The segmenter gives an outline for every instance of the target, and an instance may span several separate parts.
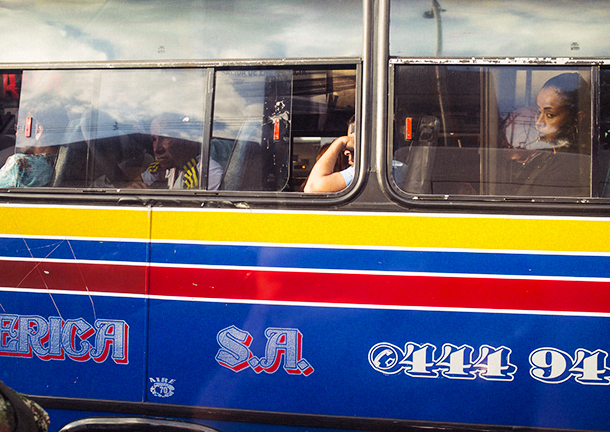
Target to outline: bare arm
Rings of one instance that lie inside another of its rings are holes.
[[[313,167],[303,191],[310,193],[315,192],[335,192],[340,191],[346,187],[345,181],[342,175],[338,172],[333,172],[336,161],[340,154],[345,151],[353,152],[354,148],[354,136],[343,136],[335,140],[324,154],[320,158]]]

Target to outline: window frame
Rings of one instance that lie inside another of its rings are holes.
[[[357,189],[364,187],[362,176],[368,163],[364,158],[362,131],[364,124],[356,130],[356,169],[354,181],[345,190],[334,193],[312,193],[272,191],[231,191],[227,190],[209,191],[204,189],[190,190],[179,190],[151,189],[146,191],[120,188],[64,188],[42,187],[1,189],[0,197],[10,197],[11,201],[92,202],[116,202],[124,204],[140,204],[161,203],[202,206],[206,205],[219,206],[245,202],[276,206],[280,203],[295,203],[318,206],[339,205],[353,199]],[[215,83],[215,74],[221,70],[300,69],[322,70],[341,69],[354,69],[356,75],[355,98],[356,119],[361,119],[363,115],[361,107],[363,95],[363,59],[359,57],[350,58],[271,60],[175,62],[132,62],[110,63],[106,62],[45,64],[21,64],[1,65],[3,73],[22,73],[26,71],[49,70],[94,70],[127,69],[137,70],[182,68],[189,69],[208,69],[208,77],[205,109],[203,113],[204,124],[203,157],[209,159],[209,146],[212,132]],[[201,177],[202,184],[207,184],[208,166],[204,163],[202,168]]]
[[[394,119],[395,113],[395,80],[397,67],[410,65],[419,66],[468,66],[487,67],[510,66],[525,68],[529,66],[542,67],[585,67],[591,69],[591,89],[592,93],[591,104],[591,128],[592,144],[590,187],[593,194],[600,192],[592,182],[600,172],[596,156],[600,148],[600,102],[600,67],[610,65],[610,60],[598,59],[502,58],[469,59],[457,58],[411,58],[393,57],[388,59],[388,78],[387,129],[387,138],[383,152],[383,181],[385,190],[390,194],[393,201],[404,207],[425,208],[436,208],[448,206],[454,209],[462,209],[468,211],[500,211],[504,213],[516,211],[550,214],[558,212],[582,210],[584,205],[591,208],[596,207],[607,210],[610,198],[596,197],[585,197],[478,195],[414,194],[400,189],[393,178]]]

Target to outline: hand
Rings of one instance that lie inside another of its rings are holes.
[[[350,135],[346,137],[345,147],[343,151],[344,155],[348,157],[348,162],[350,165],[354,165],[354,145],[355,147],[354,135]]]

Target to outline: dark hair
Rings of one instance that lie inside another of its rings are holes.
[[[548,80],[543,86],[541,90],[547,88],[554,88],[558,90],[563,98],[566,102],[571,114],[575,116],[580,111],[588,115],[590,110],[590,106],[591,96],[589,84],[585,81],[579,73],[573,72],[575,73],[564,73],[556,76]]]
[[[569,148],[575,149],[580,152],[586,152],[590,150],[590,133],[591,93],[590,87],[586,80],[578,73],[574,72],[572,73],[562,73],[550,79],[543,85],[542,89],[550,88],[554,89],[565,102],[567,108],[571,118],[564,122],[561,133],[571,144]]]

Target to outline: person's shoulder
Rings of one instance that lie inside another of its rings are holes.
[[[339,172],[342,176],[345,182],[346,186],[346,187],[350,185],[354,178],[354,176],[355,170],[353,165],[350,165],[349,167]]]
[[[1,394],[0,397],[0,432],[12,432],[16,430],[16,420],[13,407]]]
[[[3,384],[3,389],[0,393],[0,432],[14,432],[17,428],[19,422],[22,421],[27,425],[32,426],[27,429],[33,432],[45,432],[49,430],[50,420],[49,416],[43,408],[35,402],[21,394],[7,387]],[[13,402],[18,404],[23,401],[23,405],[17,409],[13,406]],[[11,393],[6,396],[5,393]]]

